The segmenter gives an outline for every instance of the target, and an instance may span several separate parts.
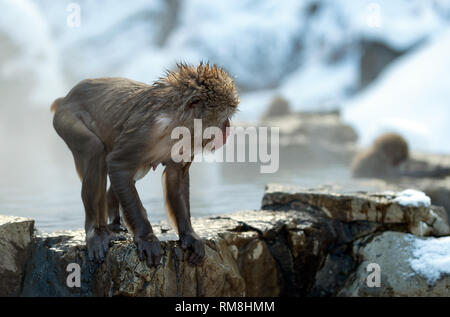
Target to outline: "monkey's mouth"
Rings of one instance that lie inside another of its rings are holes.
[[[227,138],[229,137],[230,133],[230,123],[229,118],[227,118],[222,127],[222,134],[223,136],[222,145],[226,144]]]

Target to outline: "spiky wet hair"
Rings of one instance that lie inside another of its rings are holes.
[[[236,88],[233,80],[224,69],[216,65],[201,62],[198,66],[195,66],[184,63],[178,63],[176,70],[166,72],[166,76],[159,79],[153,86],[161,97],[165,99],[168,107],[175,107],[180,116],[183,121],[190,118],[201,118],[213,124],[221,122],[230,117],[236,112],[239,100]]]

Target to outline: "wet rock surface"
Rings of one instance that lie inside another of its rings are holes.
[[[450,269],[448,257],[450,251],[449,224],[445,209],[437,206],[404,206],[396,201],[397,194],[392,190],[394,186],[383,182],[370,182],[366,187],[392,189],[383,193],[367,193],[363,192],[351,193],[344,191],[350,187],[325,186],[321,189],[309,190],[294,186],[271,184],[267,185],[262,205],[263,209],[295,210],[315,209],[331,219],[338,219],[352,234],[352,240],[343,241],[330,251],[315,276],[314,285],[308,294],[312,296],[450,296]],[[422,263],[423,259],[417,259],[417,240],[432,242],[440,245],[432,251],[441,258],[435,260],[436,264],[434,268],[425,267]],[[369,276],[368,266],[372,263],[379,265],[381,272],[380,287],[368,287],[367,280]],[[439,270],[445,271],[433,281],[422,273]],[[428,237],[424,239],[423,235],[433,235],[441,238]],[[422,272],[413,267],[414,260]],[[363,187],[360,182],[352,186],[359,188]],[[358,234],[360,238],[353,240]],[[385,213],[380,219],[380,213]]]
[[[450,177],[440,178],[441,179],[431,178],[418,178],[405,177],[401,178],[388,180],[362,179],[352,179],[351,181],[341,182],[328,188],[331,191],[337,191],[346,189],[349,192],[359,190],[383,192],[384,191],[398,192],[409,188],[413,188],[424,192],[428,196],[429,196],[433,204],[444,208],[447,212],[447,218],[450,218]]]
[[[295,232],[315,225],[310,216],[296,212],[256,211],[244,211],[219,217],[192,219],[197,232],[206,240],[206,257],[200,266],[193,267],[184,260],[187,255],[179,246],[173,231],[163,226],[153,226],[161,241],[164,252],[161,266],[157,268],[148,268],[145,263],[139,261],[134,244],[129,236],[127,241],[114,242],[109,251],[105,262],[101,264],[90,263],[87,258],[83,231],[68,231],[59,233],[35,235],[36,245],[25,283],[23,295],[28,296],[276,296],[286,294],[298,295],[301,286],[288,281],[284,283],[282,278],[295,277],[295,258],[308,256],[300,250],[312,242],[289,245],[289,230],[294,236],[299,234]],[[81,268],[81,288],[69,288],[66,284],[67,273],[66,268],[69,263],[78,263]],[[321,245],[316,247],[315,252],[319,252]],[[292,256],[292,246],[295,250],[295,256]],[[287,268],[280,272],[279,266]]]
[[[377,193],[367,193],[363,192],[351,193],[347,193],[329,192],[329,189],[315,190],[304,189],[294,186],[288,186],[273,184],[269,184],[266,189],[262,204],[262,209],[284,209],[303,210],[306,208],[315,208],[323,215],[330,218],[346,222],[359,221],[365,221],[377,223],[383,225],[394,225],[403,226],[409,232],[419,235],[446,235],[450,234],[450,230],[445,209],[441,207],[423,204],[413,205],[406,205],[399,203],[397,193],[388,191]],[[426,231],[422,230],[426,227]]]
[[[404,206],[395,199],[396,193],[381,193],[345,192],[332,187],[307,190],[294,186],[271,184],[266,188],[261,210],[245,211],[214,217],[192,219],[193,226],[206,243],[206,257],[200,265],[192,266],[185,260],[190,252],[181,250],[174,232],[164,223],[154,226],[154,230],[161,241],[163,256],[161,266],[149,269],[144,262],[139,261],[135,246],[130,235],[124,234],[126,240],[112,243],[105,262],[100,264],[88,261],[83,231],[67,231],[48,234],[36,233],[33,239],[33,251],[27,267],[22,295],[27,296],[379,296],[391,296],[420,295],[428,289],[436,296],[448,296],[448,276],[446,272],[430,287],[426,278],[418,284],[409,260],[414,253],[403,252],[403,245],[390,246],[392,237],[414,237],[418,235],[443,236],[449,221],[443,216],[440,208],[432,205]],[[382,267],[381,282],[384,288],[377,291],[364,286],[368,273],[365,266],[372,260]],[[77,263],[81,269],[81,287],[69,287],[66,280],[71,272],[66,269],[70,263]],[[402,239],[403,243],[412,251],[414,239]],[[412,280],[405,286],[398,281],[411,276]],[[400,250],[402,259],[396,260],[395,250]],[[417,222],[427,230],[418,231]],[[414,286],[417,291],[403,291]],[[406,269],[396,271],[397,264]],[[449,239],[428,237],[423,239]],[[411,275],[403,276],[406,271]]]
[[[26,263],[30,256],[32,235],[34,228],[34,220],[27,218],[0,215],[0,296],[16,296],[20,295],[23,281]]]

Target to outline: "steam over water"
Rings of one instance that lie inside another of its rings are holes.
[[[0,174],[0,213],[34,218],[39,229],[45,231],[80,228],[84,225],[84,210],[81,199],[81,185],[75,170],[71,153],[61,139],[57,136],[52,127],[50,113],[45,109],[33,109],[26,113],[22,112],[13,116],[6,122],[2,115],[2,126],[6,123],[10,126],[9,133],[1,135],[0,139],[2,144]],[[191,211],[194,216],[200,216],[227,213],[238,210],[259,209],[265,184],[269,182],[295,182],[314,187],[328,179],[331,183],[335,179],[348,179],[348,171],[343,167],[314,170],[281,170],[274,174],[259,174],[257,165],[251,165],[247,168],[240,166],[236,172],[232,163],[214,163],[202,162],[193,164],[191,168]],[[160,165],[156,171],[152,171],[136,185],[151,222],[165,219],[162,195],[161,174],[163,169]]]
[[[2,133],[0,137],[1,144],[0,187],[0,213],[35,218],[38,229],[46,231],[81,228],[84,224],[84,210],[81,199],[81,185],[75,170],[71,153],[53,129],[49,109],[30,108],[25,111],[15,111],[2,109],[2,114],[8,112],[8,117],[2,116],[1,123],[3,128],[7,127],[7,133]],[[281,170],[274,174],[259,174],[259,167],[253,163],[247,167],[240,165],[235,168],[233,163],[213,163],[203,162],[191,164],[191,211],[194,216],[200,216],[227,213],[238,210],[259,209],[266,182],[295,182],[313,187],[327,180],[331,183],[334,179],[348,179],[348,171],[343,167],[331,167],[327,169],[313,169]],[[161,166],[137,183],[138,190],[151,222],[165,219],[162,194],[161,176],[163,170]]]
[[[0,89],[0,213],[35,218],[38,229],[45,231],[81,228],[84,224],[84,210],[81,199],[81,184],[75,171],[72,155],[69,150],[53,129],[52,118],[49,108],[55,98],[65,95],[70,87],[60,67],[59,58],[52,49],[54,45],[45,20],[31,3],[23,2],[21,6],[7,1],[1,1],[2,6],[10,8],[11,15],[16,9],[15,18],[19,17],[18,21],[2,21],[0,35],[2,59],[2,73]],[[261,175],[256,172],[257,166],[251,167],[246,177],[246,168],[240,168],[238,180],[234,178],[233,164],[209,163],[193,163],[191,170],[191,208],[193,216],[199,216],[225,213],[245,209],[256,209],[260,207],[264,186],[268,181],[289,182],[298,180],[313,185],[318,182],[322,175],[312,172],[285,173],[281,171],[273,175]],[[158,221],[165,218],[162,195],[161,176],[162,166],[136,184],[151,221]],[[10,25],[20,25],[19,29],[13,29]]]

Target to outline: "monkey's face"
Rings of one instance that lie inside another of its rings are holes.
[[[222,138],[216,138],[214,148],[217,149],[225,144],[230,133],[230,121],[233,115],[237,112],[238,100],[236,92],[233,89],[228,95],[214,94],[212,98],[205,98],[196,105],[201,110],[197,117],[202,119],[202,125],[203,129],[212,128],[217,128],[221,130]],[[204,141],[205,145],[211,140],[206,138]]]
[[[219,147],[225,143],[228,135],[229,135],[230,119],[236,113],[239,102],[238,95],[232,78],[222,69],[216,66],[212,66],[200,64],[198,67],[179,65],[179,71],[175,76],[177,79],[178,88],[181,94],[187,96],[183,103],[184,112],[192,119],[201,119],[203,129],[214,127],[221,129],[223,137],[221,142],[216,145]]]

